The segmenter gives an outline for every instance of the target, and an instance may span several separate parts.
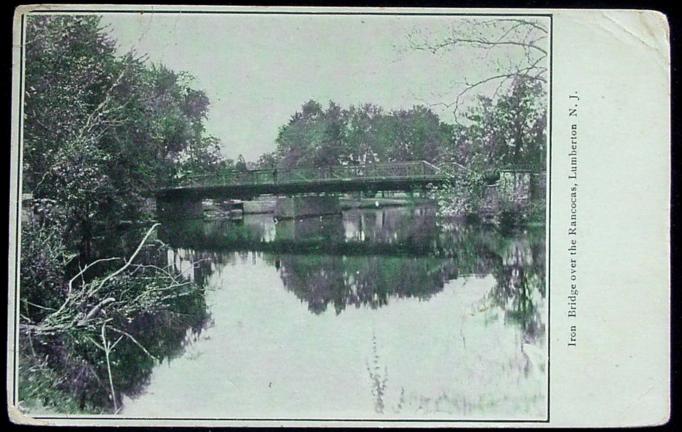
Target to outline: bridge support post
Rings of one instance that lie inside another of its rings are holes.
[[[341,208],[339,200],[337,196],[332,196],[326,195],[324,196],[306,196],[282,197],[277,199],[275,207],[274,216],[280,219],[288,219],[302,217],[336,214],[341,213]]]
[[[201,198],[187,197],[158,197],[156,201],[157,214],[160,219],[171,220],[199,219],[203,217],[203,208]]]

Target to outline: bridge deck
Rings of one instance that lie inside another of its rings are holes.
[[[425,161],[353,166],[337,166],[318,168],[303,168],[284,171],[275,170],[229,171],[221,175],[188,177],[179,185],[158,190],[157,195],[161,197],[188,196],[198,196],[202,198],[247,198],[263,194],[300,194],[307,193],[400,190],[408,191],[418,187],[424,187],[429,184],[439,184],[450,179],[450,175],[439,168]]]

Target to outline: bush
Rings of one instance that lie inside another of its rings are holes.
[[[151,228],[130,258],[111,257],[97,260],[70,272],[66,268],[66,250],[61,242],[58,228],[47,223],[27,225],[22,242],[25,246],[21,271],[23,312],[20,321],[20,396],[38,398],[30,403],[72,411],[76,400],[79,410],[90,412],[117,411],[122,392],[134,392],[159,359],[171,355],[181,347],[188,327],[199,331],[207,315],[202,292],[196,284],[185,279],[174,270],[159,263],[149,262],[139,263],[135,262],[156,225]],[[150,256],[165,257],[164,246],[157,246],[158,254],[151,250]]]
[[[467,216],[477,213],[481,206],[484,195],[486,184],[485,176],[479,174],[472,171],[464,172],[460,171],[452,176],[452,181],[444,183],[439,186],[430,186],[429,191],[430,197],[436,200],[438,204],[438,215],[442,217],[452,217]]]
[[[35,200],[33,207],[32,223],[22,224],[21,245],[21,271],[20,276],[21,298],[21,311],[24,316],[35,322],[40,321],[50,309],[56,309],[59,305],[60,299],[64,298],[66,287],[66,266],[76,256],[68,252],[62,236],[63,219],[51,200]]]

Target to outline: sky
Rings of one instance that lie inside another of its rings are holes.
[[[117,41],[121,54],[133,50],[138,54],[145,54],[150,62],[163,64],[176,71],[186,71],[196,78],[193,87],[205,91],[211,102],[206,128],[208,133],[219,138],[224,157],[236,159],[240,153],[248,160],[256,160],[260,154],[275,150],[278,130],[306,101],[313,99],[325,105],[331,100],[345,107],[373,102],[387,110],[406,108],[419,104],[431,105],[444,121],[452,121],[452,109],[437,104],[452,101],[466,81],[473,82],[494,73],[495,63],[484,50],[467,47],[434,53],[411,48],[408,35],[427,34],[436,39],[444,37],[452,27],[476,18],[447,16],[285,15],[149,14],[104,14],[103,22]]]

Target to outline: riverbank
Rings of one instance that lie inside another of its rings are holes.
[[[118,412],[123,394],[136,394],[154,366],[164,359],[181,354],[188,329],[200,331],[207,316],[202,287],[188,274],[168,262],[168,248],[157,241],[156,224],[146,230],[146,234],[134,232],[135,244],[119,245],[122,237],[103,239],[97,247],[98,251],[117,251],[78,267],[69,266],[65,256],[75,256],[61,241],[55,226],[36,222],[22,226],[22,263],[32,263],[22,266],[21,281],[22,292],[21,319],[19,325],[19,357],[18,396],[21,410],[34,413],[83,413],[96,414]]]

